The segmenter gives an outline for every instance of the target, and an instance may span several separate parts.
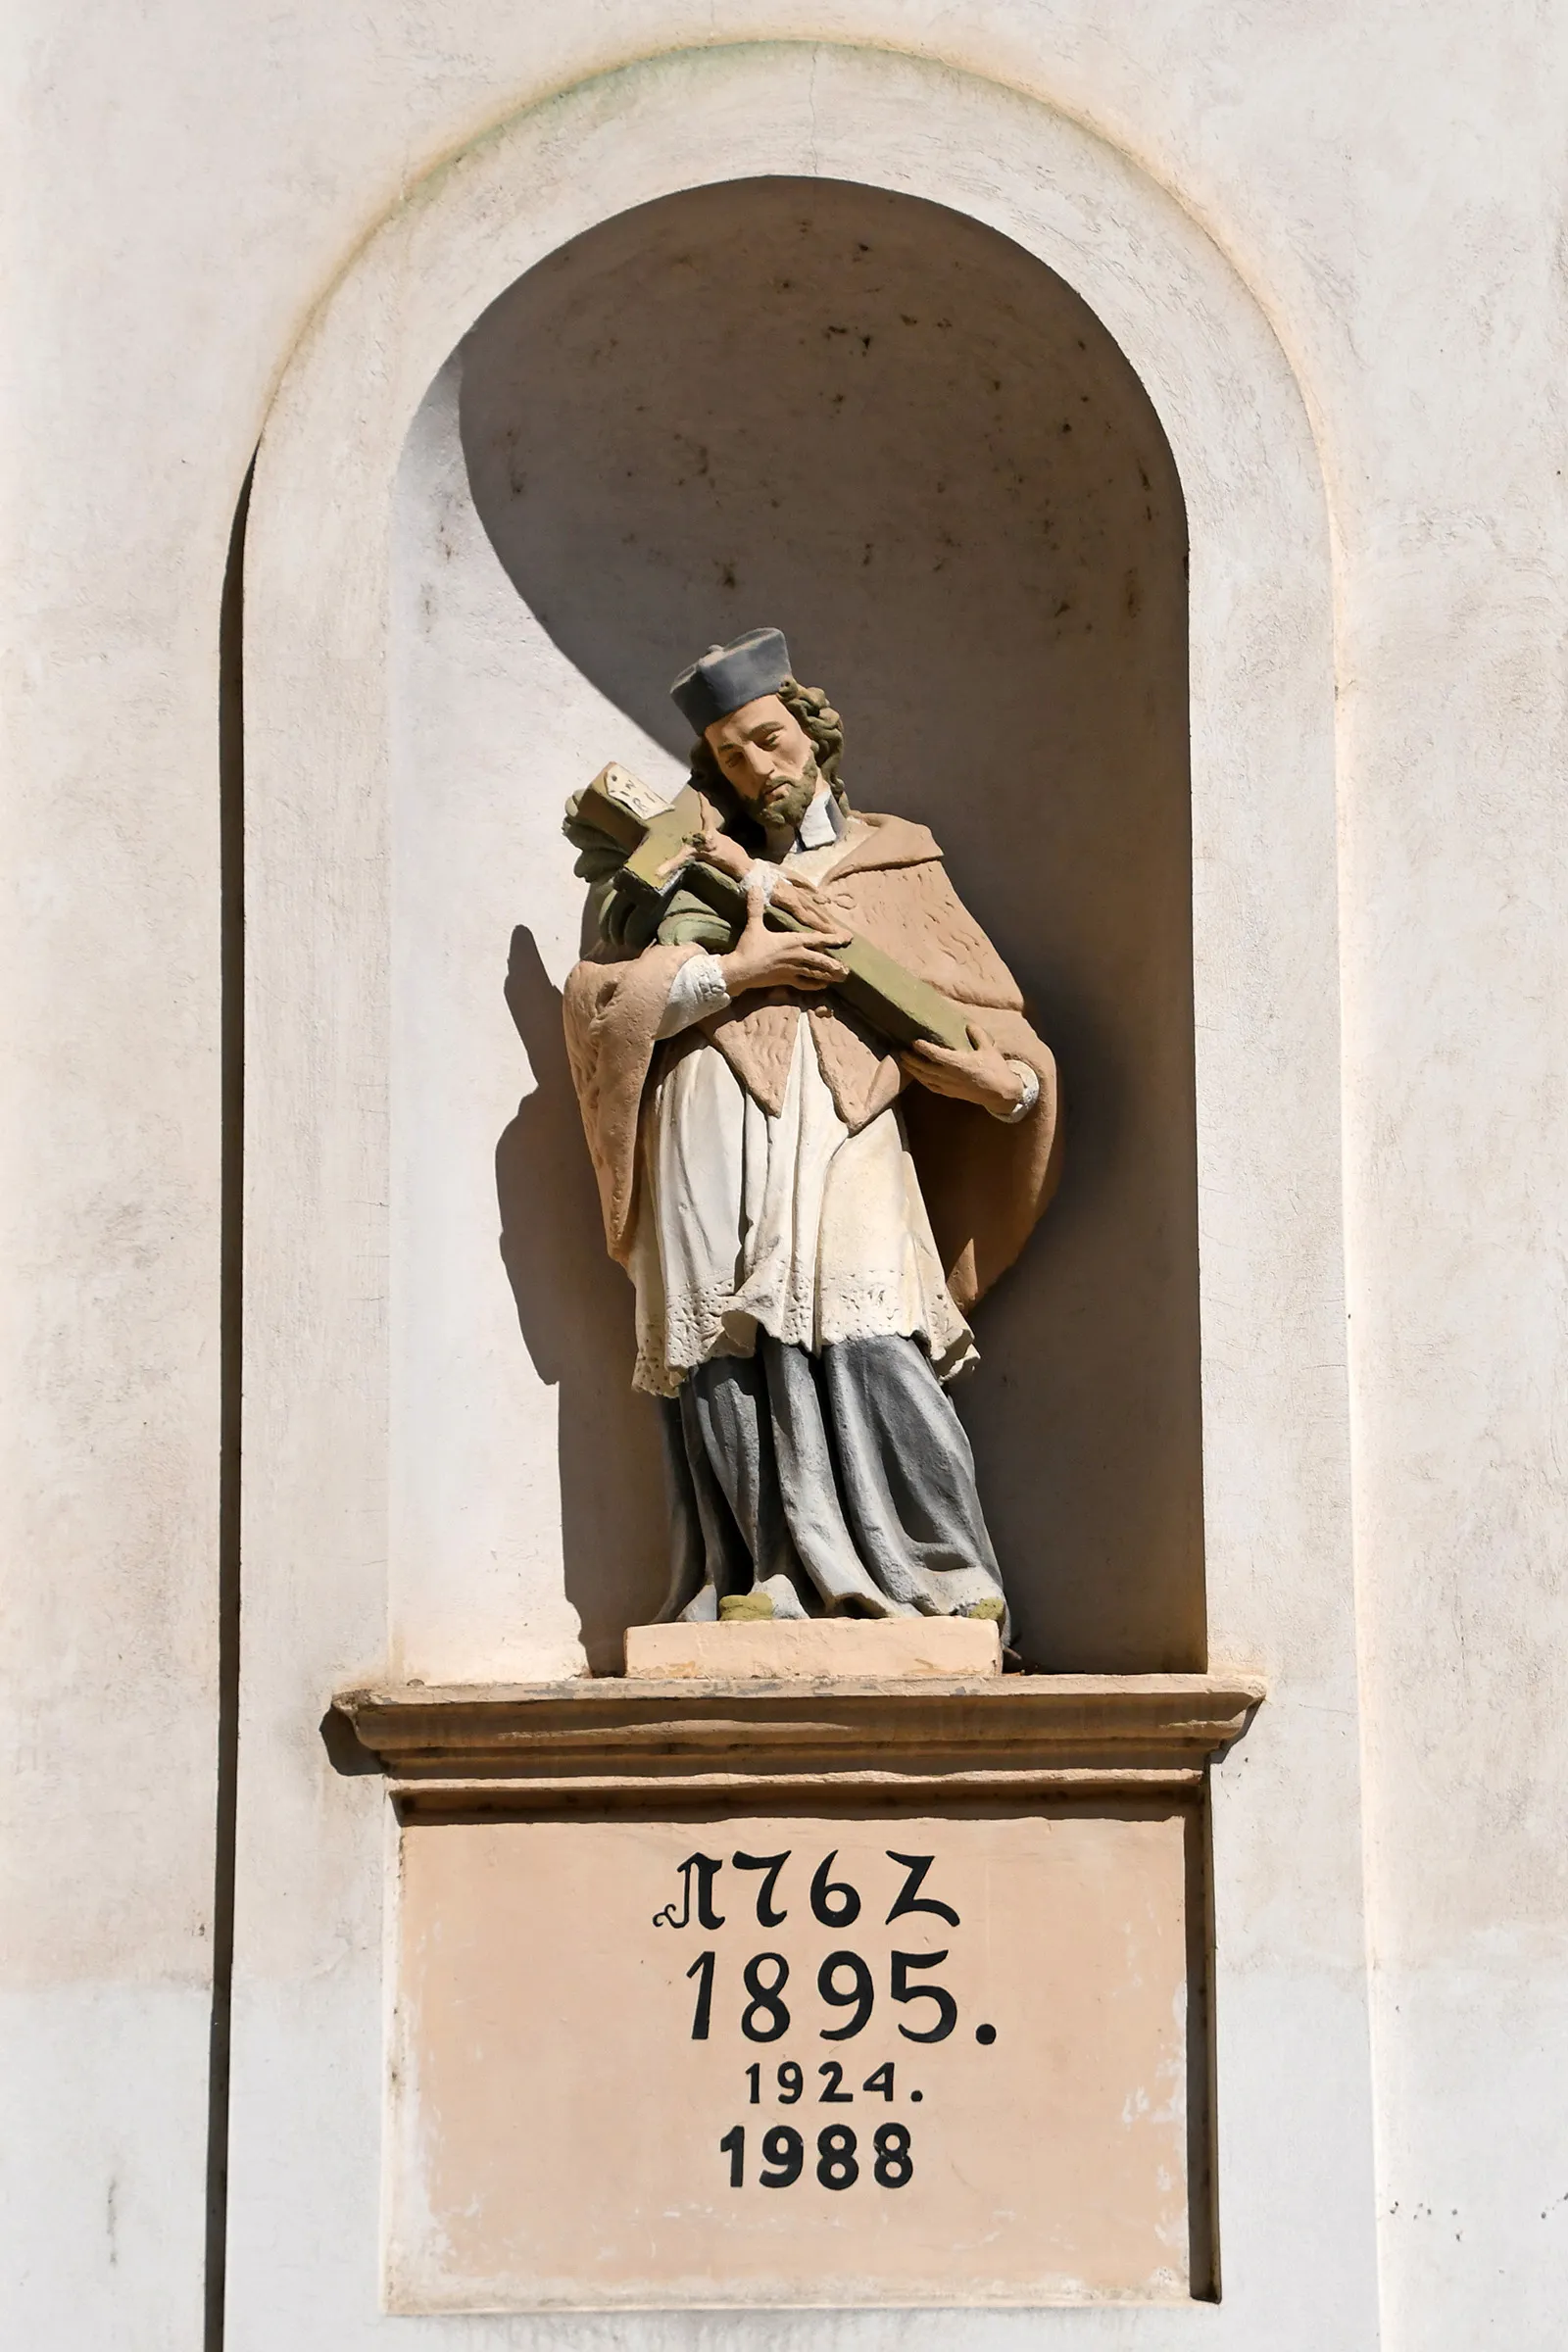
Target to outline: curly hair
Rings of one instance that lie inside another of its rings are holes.
[[[786,677],[777,690],[779,699],[809,739],[816,764],[846,818],[853,812],[840,773],[844,737],[843,721],[822,688],[802,686],[794,677]],[[748,848],[762,842],[762,828],[750,808],[723,775],[706,736],[695,741],[690,757],[691,782],[721,811],[727,829]]]

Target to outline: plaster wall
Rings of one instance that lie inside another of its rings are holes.
[[[219,1113],[217,609],[234,498],[285,359],[349,255],[418,180],[513,110],[636,56],[745,38],[839,39],[905,51],[1033,93],[1131,156],[1213,236],[1263,307],[1310,408],[1333,517],[1351,1408],[1378,2080],[1383,2332],[1396,2346],[1553,2345],[1563,2262],[1558,2123],[1568,1987],[1560,1804],[1561,1329],[1563,634],[1561,126],[1568,61],[1556,13],[1532,5],[1195,13],[1169,0],[929,7],[919,0],[740,1],[725,11],[632,0],[574,15],[480,4],[382,15],[335,6],[153,7],[123,20],[37,1],[14,13],[5,146],[12,265],[2,462],[6,522],[5,1082],[7,1724],[5,2323],[18,2342],[183,2348],[200,2342],[217,1693]],[[328,2085],[338,1994],[328,1970],[312,2027]],[[307,2259],[309,2231],[270,2248],[283,2269]]]

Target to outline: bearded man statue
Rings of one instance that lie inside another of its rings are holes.
[[[673,1529],[671,1584],[662,1618],[954,1615],[1008,1620],[1003,1580],[980,1501],[971,1447],[947,1391],[977,1358],[967,1314],[1021,1249],[1054,1189],[1057,1156],[1055,1069],[1008,970],[950,884],[936,841],[921,824],[851,808],[840,772],[843,730],[823,692],[797,685],[781,633],[760,628],[704,655],[670,688],[697,737],[691,762],[707,827],[693,855],[744,886],[750,910],[739,936],[674,877],[640,927],[612,889],[613,858],[571,828],[584,877],[598,885],[602,940],[564,992],[568,1053],[601,1192],[610,1250],[636,1285],[636,1386],[662,1400]],[[968,1012],[968,1049],[893,1045],[833,991],[850,934],[868,940]],[[769,903],[810,925],[806,933],[767,927]]]

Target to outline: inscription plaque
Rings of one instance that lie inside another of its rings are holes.
[[[1182,1800],[1132,1797],[1011,1809],[695,1811],[674,1817],[416,1818],[404,1825],[388,2297],[398,2311],[659,2306],[977,2304],[1183,2298],[1194,2290],[1192,2176],[1202,2170],[1202,2127],[1188,2086],[1204,2079],[1196,2010],[1197,1811]]]

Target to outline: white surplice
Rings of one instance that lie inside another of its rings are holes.
[[[918,1336],[944,1383],[977,1360],[971,1333],[949,1292],[897,1103],[851,1135],[819,1067],[810,1022],[801,1012],[782,1108],[774,1118],[750,1097],[722,1052],[705,1038],[657,1084],[645,1108],[641,1138],[641,1207],[630,1264],[637,1295],[636,1388],[673,1396],[690,1368],[715,1356],[752,1354],[759,1329],[813,1351],[840,1340],[884,1335]],[[729,1002],[715,957],[698,956],[678,973],[667,1034]],[[817,882],[861,836],[855,824],[840,839],[823,808],[823,795],[807,814],[801,842],[827,831],[823,846],[799,849],[788,860],[790,876]]]

